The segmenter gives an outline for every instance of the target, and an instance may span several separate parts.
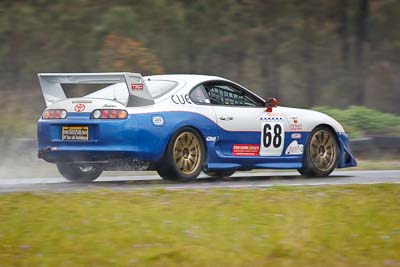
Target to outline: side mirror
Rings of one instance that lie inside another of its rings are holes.
[[[275,98],[267,98],[265,102],[266,112],[272,112],[272,108],[276,107],[277,105],[277,99]]]

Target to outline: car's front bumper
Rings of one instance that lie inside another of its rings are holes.
[[[351,152],[350,146],[349,143],[349,138],[347,134],[343,133],[338,133],[337,136],[338,136],[340,153],[339,154],[340,158],[339,159],[338,166],[336,167],[341,168],[353,167],[357,166],[357,162],[356,162],[355,158]]]

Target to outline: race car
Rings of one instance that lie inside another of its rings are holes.
[[[62,176],[74,182],[89,182],[99,177],[103,171],[114,170],[155,170],[163,179],[189,181],[196,179],[201,171],[210,176],[217,177],[227,177],[238,171],[246,171],[254,169],[297,169],[303,176],[327,177],[334,169],[356,166],[356,162],[350,150],[348,137],[343,128],[336,120],[322,113],[309,110],[278,106],[275,98],[264,99],[237,83],[220,77],[201,75],[163,75],[143,76],[138,73],[120,72],[122,73],[43,73],[38,75],[46,107],[38,123],[38,157],[56,165]],[[81,97],[66,98],[64,84],[97,84],[98,90]]]

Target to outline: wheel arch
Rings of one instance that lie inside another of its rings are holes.
[[[324,127],[329,129],[334,135],[336,139],[336,140],[338,143],[339,145],[339,140],[337,132],[333,126],[325,123],[323,123],[316,125],[312,130],[312,131],[318,127]],[[308,139],[310,137],[309,135]]]
[[[340,141],[337,133],[333,126],[325,123],[321,123],[319,124],[318,124],[313,127],[308,135],[306,140],[306,144],[308,144],[310,137],[311,139],[311,134],[316,128],[320,127],[324,127],[328,129],[334,134],[336,141],[339,147],[340,145]],[[303,151],[303,157],[304,157],[306,150],[306,146],[305,149]]]

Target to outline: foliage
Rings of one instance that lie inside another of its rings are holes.
[[[179,0],[119,0],[111,2],[102,0],[69,0],[0,1],[0,89],[12,88],[11,94],[25,94],[27,88],[40,95],[36,72],[96,72],[104,70],[113,70],[176,73],[195,73],[219,75],[237,81],[264,96],[276,96],[286,106],[308,107],[318,105],[348,106],[359,102],[359,91],[363,90],[365,98],[360,104],[388,112],[400,113],[400,85],[400,33],[400,1],[358,0],[351,1],[311,0],[307,1],[291,0],[283,1],[245,0],[195,1]],[[360,2],[368,2],[368,17],[360,18]],[[40,102],[36,98],[25,112],[39,117],[34,107]],[[366,33],[360,37],[358,27],[360,21],[364,21]],[[364,48],[361,56],[359,51],[360,46]]]
[[[26,137],[31,138],[35,138],[36,132],[37,130],[36,121],[29,121],[25,120],[18,118],[20,119],[1,118],[0,121],[0,137],[11,138],[9,137],[16,138]]]
[[[131,69],[141,73],[144,75],[149,74],[160,74],[164,72],[158,60],[153,53],[149,52],[141,43],[130,38],[123,37],[113,34],[109,34],[105,39],[104,44],[99,54],[99,60],[100,70],[109,72],[122,71]]]
[[[72,193],[24,193],[0,195],[0,263],[5,266],[202,266],[373,266],[396,265],[400,262],[400,235],[398,227],[400,216],[398,209],[400,202],[400,185],[375,185],[361,186],[346,186],[316,187],[276,187],[254,190],[168,190],[100,191]]]
[[[385,135],[400,136],[400,117],[393,114],[385,113],[376,110],[358,106],[351,106],[346,109],[339,109],[328,107],[315,107],[313,109],[327,114],[334,118],[341,123],[352,138],[371,135]]]
[[[399,115],[400,87],[400,1],[362,0],[349,1],[313,0],[307,1],[291,0],[283,1],[245,0],[195,1],[179,0],[118,0],[113,2],[88,0],[39,0],[35,1],[0,1],[0,78],[1,134],[35,134],[32,126],[44,108],[36,72],[80,72],[123,71],[142,72],[146,74],[161,73],[194,73],[218,75],[235,80],[263,96],[278,97],[281,105],[298,107],[331,106],[337,108],[325,110],[343,123],[353,137],[375,134],[399,134],[398,119],[378,112],[352,108],[343,113],[339,109],[359,102],[360,90],[364,90],[363,106]],[[363,1],[370,8],[365,19],[366,33],[361,41],[359,34],[360,5]],[[363,48],[362,61],[358,49],[361,44]],[[15,124],[9,118],[20,121]]]

